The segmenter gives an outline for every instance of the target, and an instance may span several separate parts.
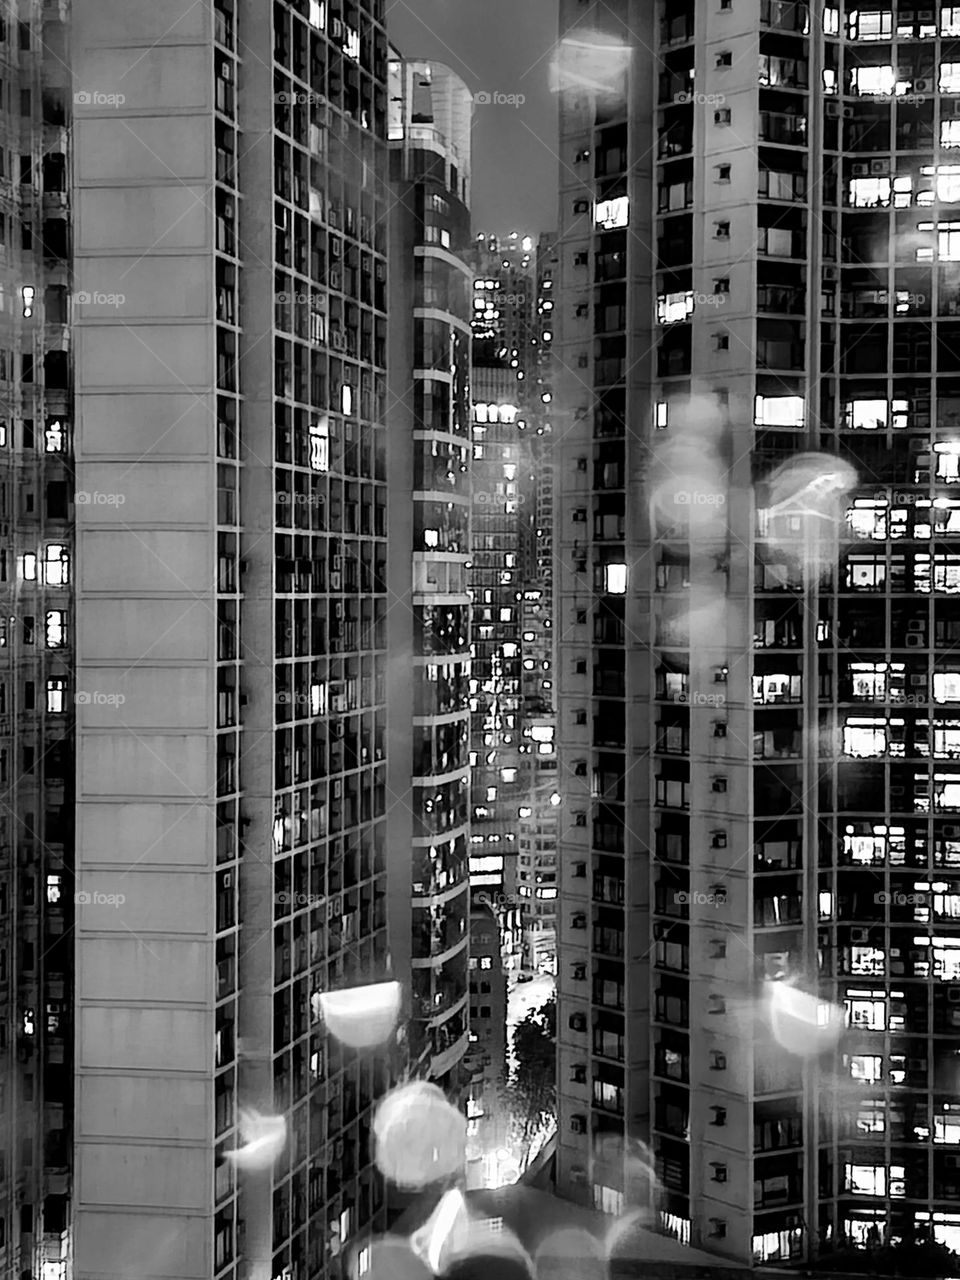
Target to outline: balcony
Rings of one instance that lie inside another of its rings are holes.
[[[760,141],[792,146],[805,146],[807,139],[807,122],[805,117],[790,113],[763,111],[760,115]]]
[[[761,0],[760,22],[763,26],[787,32],[808,33],[810,24],[808,5],[791,0]]]
[[[793,315],[805,313],[807,293],[802,287],[786,286],[778,286],[766,284],[757,288],[757,308],[759,312]]]

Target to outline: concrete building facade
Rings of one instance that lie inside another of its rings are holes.
[[[275,3],[76,0],[71,27],[74,91],[92,96],[75,123],[73,166],[76,288],[94,300],[75,321],[78,489],[124,498],[78,510],[76,687],[105,694],[78,705],[77,739],[75,1204],[74,1277],[143,1274],[294,1279],[362,1268],[368,1234],[383,1224],[383,1187],[371,1163],[371,1108],[391,1077],[391,1045],[357,1048],[324,1025],[324,996],[389,975],[386,930],[387,487],[386,410],[386,45],[381,4]],[[249,1142],[245,1110],[286,1119],[286,1146],[268,1170],[239,1174],[222,1154]]]

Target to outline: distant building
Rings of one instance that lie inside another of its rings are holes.
[[[534,383],[532,243],[516,235],[502,240],[480,235],[474,246],[473,349],[472,378],[473,418],[471,588],[473,603],[472,731],[471,736],[472,812],[470,874],[474,895],[483,894],[497,907],[506,952],[518,966],[522,944],[521,902],[518,883],[519,816],[530,787],[523,751],[523,604],[532,474],[531,448]]]
[[[468,1130],[468,1154],[467,1185],[488,1185],[497,1150],[505,1146],[509,1138],[510,1115],[504,1104],[507,1066],[507,979],[503,964],[498,914],[493,905],[475,902],[470,929],[470,1046],[466,1064],[472,1075],[467,1104]]]
[[[552,390],[554,380],[553,343],[555,327],[553,291],[556,286],[559,258],[555,235],[541,235],[536,252],[536,310],[534,320],[535,391],[531,397],[530,477],[523,549],[523,586],[521,608],[521,688],[523,697],[522,746],[527,793],[520,815],[518,885],[523,921],[522,964],[527,968],[556,972],[557,854],[561,816],[556,744],[556,703],[557,637],[554,600],[553,533],[555,483]]]
[[[472,274],[468,265],[471,96],[465,84],[441,63],[404,59],[391,50],[389,127],[392,191],[390,321],[390,464],[393,481],[414,497],[409,513],[397,508],[390,530],[392,606],[387,626],[399,740],[388,773],[392,801],[388,836],[392,913],[399,938],[412,901],[412,931],[397,973],[411,971],[410,1046],[412,1057],[438,1085],[457,1095],[466,1078],[461,1068],[468,1045],[469,1014],[467,980],[470,905],[468,870],[470,713],[468,695],[470,656],[469,536],[470,532],[470,367]],[[413,718],[412,768],[403,751],[403,734]]]

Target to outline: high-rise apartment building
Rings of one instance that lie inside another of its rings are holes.
[[[76,0],[72,6],[74,251],[76,286],[86,305],[75,314],[76,487],[95,497],[77,510],[76,673],[66,691],[77,698],[75,1213],[72,1264],[75,1278],[145,1274],[298,1280],[364,1268],[365,1241],[384,1224],[382,1183],[371,1162],[371,1109],[390,1077],[390,1045],[358,1048],[365,1032],[337,1037],[324,1018],[325,996],[387,976],[387,405],[386,372],[387,51],[381,0],[201,0]],[[285,1118],[286,1146],[268,1170],[240,1173],[223,1152],[250,1144],[241,1109]],[[410,754],[410,737],[396,731],[394,749]]]
[[[4,85],[0,149],[0,675],[0,1108],[0,1276],[64,1280],[69,1259],[71,1082],[73,772],[72,593],[76,565],[73,532],[73,413],[67,324],[70,286],[67,122],[71,92],[62,5],[4,6],[0,14],[0,77]]]
[[[519,963],[522,931],[517,879],[519,812],[525,803],[527,782],[522,751],[522,604],[527,527],[526,510],[531,475],[530,430],[533,296],[532,243],[516,234],[505,238],[477,236],[474,255],[472,392],[473,410],[472,489],[473,499],[470,584],[473,600],[473,638],[471,758],[472,784],[470,874],[473,890],[493,903],[500,919],[506,951]]]
[[[613,1210],[642,1198],[654,1162],[661,1228],[730,1258],[784,1263],[840,1248],[929,1238],[960,1247],[957,1025],[960,1021],[960,815],[957,560],[960,380],[957,147],[960,142],[960,8],[738,0],[595,4],[563,0],[557,74],[561,105],[561,256],[556,330],[558,626],[564,638],[559,676],[563,811],[559,945],[559,1181],[565,1193]],[[832,1051],[830,1006],[843,1010],[845,1027]]]
[[[392,188],[390,318],[390,476],[409,497],[406,509],[396,504],[391,522],[390,610],[388,624],[393,721],[391,736],[389,854],[392,905],[398,912],[397,946],[408,950],[401,973],[410,973],[409,1051],[428,1077],[457,1096],[468,1077],[462,1065],[468,1046],[469,877],[468,873],[470,613],[468,580],[470,522],[469,409],[471,271],[468,266],[471,96],[465,83],[440,63],[403,59],[391,50],[389,135]],[[398,941],[404,927],[410,938]]]
[[[508,1064],[507,1045],[507,976],[504,968],[501,941],[500,912],[493,901],[482,901],[474,897],[471,907],[469,977],[470,1009],[470,1046],[465,1064],[472,1074],[466,1102],[467,1128],[466,1182],[469,1188],[497,1185],[500,1159],[497,1153],[510,1145],[510,1109],[505,1105]]]
[[[533,408],[529,446],[530,479],[526,488],[525,537],[521,545],[523,587],[521,606],[521,688],[523,704],[522,744],[527,795],[521,809],[517,875],[523,927],[522,964],[530,969],[556,971],[557,846],[560,820],[556,743],[555,677],[557,632],[554,624],[553,489],[553,343],[555,323],[553,294],[560,257],[554,234],[544,234],[538,240],[536,256],[536,291],[533,348],[535,387],[530,398]]]

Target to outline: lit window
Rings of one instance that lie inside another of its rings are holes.
[[[610,594],[625,594],[627,587],[627,565],[622,563],[612,563],[604,566],[604,590]]]
[[[611,200],[597,202],[595,213],[595,224],[606,230],[627,226],[629,219],[629,199],[625,195]]]
[[[356,61],[360,59],[361,45],[359,32],[345,25],[344,28],[344,36],[342,48],[345,55]]]
[[[60,420],[55,419],[48,422],[45,431],[45,451],[48,453],[58,453],[63,451],[64,431],[63,425]]]
[[[46,648],[62,648],[66,642],[66,615],[64,611],[57,610],[46,612]]]
[[[854,758],[865,759],[884,755],[887,747],[886,726],[884,721],[863,719],[851,719],[843,726],[843,754]]]
[[[871,1084],[880,1083],[882,1076],[882,1058],[878,1055],[852,1055],[848,1061],[849,1072],[851,1079]]]
[[[960,36],[960,6],[944,6],[941,11],[940,22],[940,34],[946,36]]]
[[[829,35],[839,35],[839,27],[840,16],[838,8],[826,7],[823,13],[823,26],[824,34]]]
[[[960,671],[949,671],[945,672],[935,672],[933,678],[933,695],[935,703],[945,703],[960,702]]]
[[[47,544],[44,567],[44,580],[47,585],[59,586],[68,585],[70,578],[70,560],[68,548],[60,544]]]
[[[939,90],[944,93],[960,93],[960,63],[942,63],[940,69]]]
[[[887,428],[888,424],[890,406],[886,400],[861,400],[848,402],[846,409],[846,425],[849,429],[870,430],[883,430]]]
[[[311,25],[317,29],[322,30],[325,25],[325,5],[322,0],[310,0],[309,7],[309,21]]]
[[[33,314],[33,305],[36,293],[35,287],[31,285],[25,285],[21,287],[22,313],[24,318],[30,318]]]
[[[855,11],[849,13],[849,33],[851,38],[865,40],[884,40],[891,38],[892,28],[892,16],[890,12],[876,11]]]
[[[27,553],[22,558],[22,578],[26,581],[35,581],[37,576],[37,558],[35,554]]]
[[[344,415],[350,415],[352,411],[353,395],[351,386],[348,384],[343,384],[341,390],[341,408]]]
[[[873,1196],[886,1196],[886,1167],[877,1165],[863,1165],[845,1164],[846,1188],[849,1193]]]
[[[804,398],[797,396],[778,396],[770,397],[757,395],[755,399],[755,424],[759,426],[784,427],[802,427],[804,423]]]
[[[60,901],[62,889],[62,878],[60,875],[50,874],[46,876],[46,897],[48,903],[54,904]]]
[[[692,290],[659,295],[657,299],[657,316],[660,324],[669,324],[686,320],[691,316],[694,310],[694,295]]]
[[[889,95],[893,93],[896,81],[896,75],[894,69],[891,65],[878,65],[880,66],[858,67],[854,68],[851,74],[853,91],[860,95]]]
[[[845,1006],[850,1026],[865,1030],[885,1030],[886,1014],[884,997],[874,998],[868,993],[861,993],[848,997],[845,1001]]]
[[[327,419],[325,418],[309,426],[310,465],[312,469],[319,472],[327,472],[329,468],[329,428]]]
[[[960,1109],[956,1104],[944,1103],[943,1108],[952,1112],[952,1114],[934,1115],[934,1135],[933,1140],[936,1145],[947,1145],[960,1146]]]
[[[860,177],[851,179],[849,183],[849,203],[855,207],[882,207],[889,204],[891,191],[891,181],[889,177]]]
[[[960,223],[945,223],[938,226],[938,253],[941,261],[960,261]],[[920,260],[920,250],[917,250],[918,260]]]
[[[66,702],[66,681],[62,679],[51,679],[46,682],[46,709],[49,714],[58,714],[65,712]]]
[[[938,479],[950,482],[960,480],[960,442],[945,442],[934,445],[934,450],[937,456],[937,464],[936,473]]]
[[[668,424],[668,406],[667,402],[661,401],[656,404],[655,424],[657,429],[666,429]]]
[[[934,177],[936,181],[936,198],[945,203],[952,203],[960,200],[960,165],[930,165],[921,167],[921,174],[925,177]],[[926,203],[932,202],[932,193],[928,192]]]

